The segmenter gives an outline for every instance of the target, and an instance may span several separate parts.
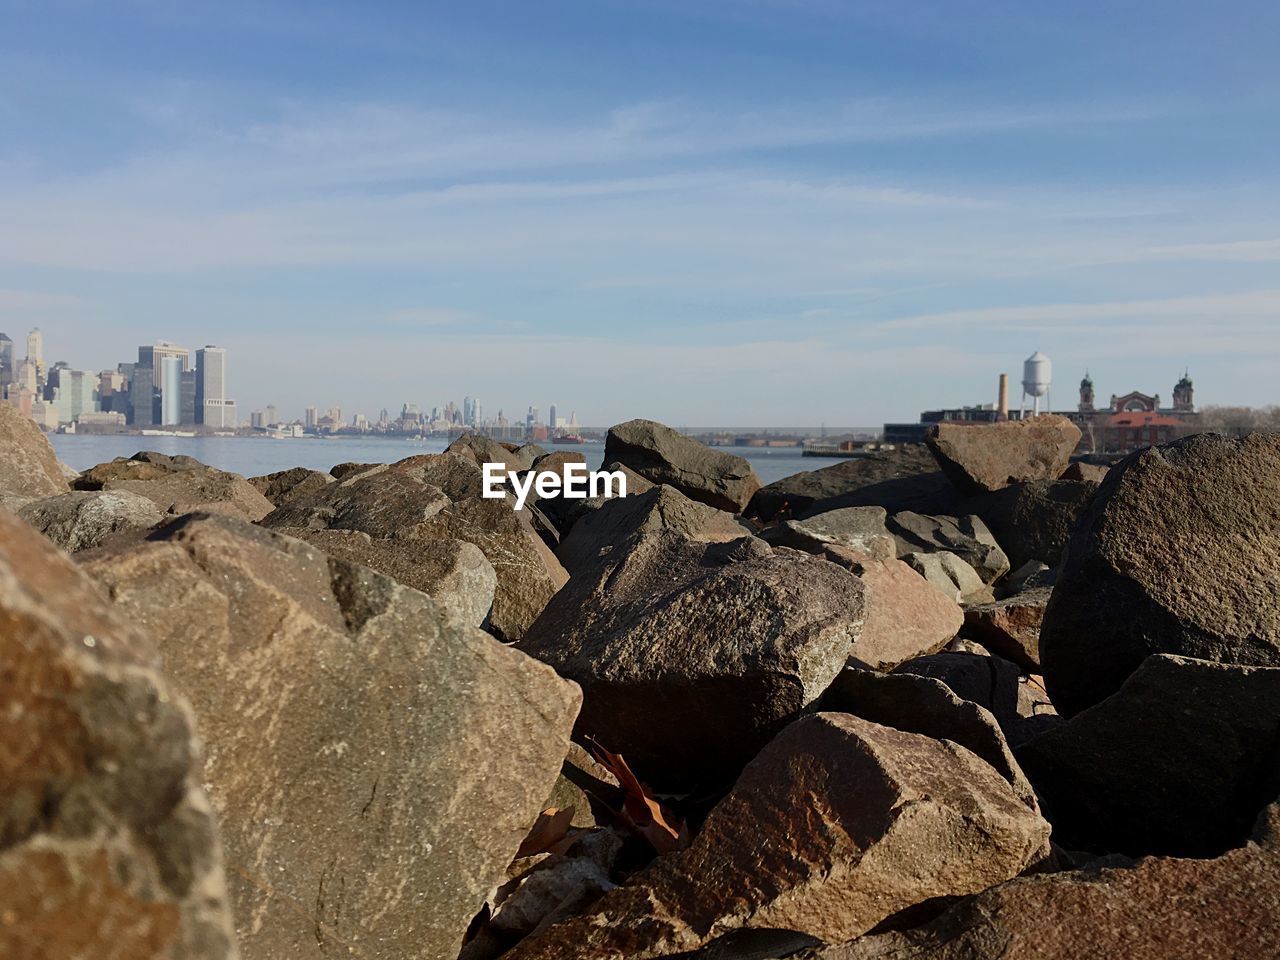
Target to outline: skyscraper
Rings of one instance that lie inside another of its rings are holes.
[[[557,418],[557,409],[554,403],[549,406],[548,426],[553,430],[556,429],[559,425]]]
[[[217,346],[207,345],[196,352],[195,422],[215,428],[235,427],[234,402],[226,398],[226,349]]]
[[[151,368],[137,363],[133,368],[133,375],[130,382],[130,424],[137,427],[150,427],[156,424],[155,400],[157,393]]]
[[[305,408],[304,419],[306,429],[314,429],[318,421],[318,410],[316,406],[312,405]]]
[[[15,381],[16,373],[14,364],[13,341],[5,334],[0,331],[0,397],[3,397],[5,391],[9,384]]]
[[[153,387],[162,388],[163,367],[162,362],[163,358],[173,356],[181,361],[180,372],[191,371],[191,361],[190,350],[165,341],[161,341],[154,346],[139,346],[138,351],[138,365],[151,368],[153,375]]]
[[[183,362],[181,356],[170,353],[161,356],[160,384],[161,398],[161,413],[160,424],[165,425],[176,425],[181,423],[182,407],[182,384]]]
[[[27,351],[26,356],[35,367],[38,379],[43,379],[45,372],[45,367],[43,349],[43,335],[37,326],[31,330],[27,337]]]

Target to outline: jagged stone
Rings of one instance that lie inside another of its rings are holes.
[[[237,957],[215,821],[202,788],[195,724],[184,701],[162,676],[151,644],[135,623],[113,611],[88,577],[46,540],[13,515],[0,508],[0,699],[5,721],[0,726],[0,956],[17,960],[81,957],[164,960],[176,957],[233,960]]]
[[[12,404],[0,401],[0,504],[15,507],[29,499],[50,497],[65,493],[71,488],[49,441],[37,424],[20,413]]]
[[[384,464],[373,463],[351,462],[343,462],[332,467],[329,472],[331,476],[340,481],[347,479],[356,474],[375,467],[382,466]]]
[[[599,509],[616,498],[603,496],[583,499],[572,499],[561,496],[539,499],[538,506],[545,516],[554,524],[562,539],[566,537],[579,519]],[[602,470],[610,472],[622,472],[625,477],[625,495],[629,497],[643,494],[657,486],[624,465],[612,463],[604,466]]]
[[[1167,653],[1228,663],[1280,666],[1280,529],[1280,435],[1255,434],[1240,440],[1202,434],[1134,454],[1111,470],[1075,529],[1041,628],[1040,653],[1050,694],[1060,713],[1071,715],[1113,694],[1149,653]]]
[[[955,554],[946,551],[906,553],[901,559],[943,595],[956,602],[964,604],[987,603],[995,599],[991,589],[971,566]]]
[[[1010,570],[1010,561],[982,519],[975,515],[957,517],[921,515],[910,510],[894,514],[887,522],[888,529],[898,542],[898,554],[945,551],[955,554],[977,572],[983,583],[993,584]]]
[[[18,509],[18,515],[29,524],[67,552],[75,552],[101,546],[113,533],[147,531],[168,519],[166,513],[152,500],[126,490],[106,491],[74,491],[50,498],[30,501]]]
[[[987,424],[939,423],[930,429],[925,440],[942,470],[959,490],[970,495],[999,490],[1014,483],[1044,479],[1056,479],[1063,473],[1081,437],[1080,429],[1067,418],[1053,414],[1044,414],[1024,420]]]
[[[471,917],[496,886],[558,774],[580,693],[541,664],[448,616],[428,597],[359,565],[338,560],[301,541],[225,517],[198,515],[180,519],[124,553],[96,559],[85,567],[107,588],[121,615],[149,626],[158,637],[165,673],[190,695],[208,750],[204,773],[226,845],[240,946],[246,960],[357,954],[366,958],[454,960]]]
[[[964,623],[966,635],[982,643],[998,655],[1015,663],[1033,673],[1039,673],[1039,636],[1042,619],[1052,591],[1051,587],[1041,587],[1023,591],[1005,599],[986,604],[973,605],[964,610]]]
[[[262,519],[273,509],[272,504],[241,475],[215,469],[187,456],[170,456],[144,450],[129,458],[119,458],[84,471],[74,485],[77,490],[126,490],[150,499],[168,513],[178,515],[199,511],[224,513],[254,521]]]
[[[833,500],[854,495],[889,481],[937,473],[937,462],[924,445],[905,445],[893,450],[880,450],[843,460],[822,469],[798,473],[766,485],[754,494],[746,512],[750,516],[766,522],[805,515],[809,510],[828,504],[826,511],[844,506],[877,505],[873,491],[872,498],[861,503],[832,504]]]
[[[897,557],[896,545],[885,525],[886,513],[882,507],[868,506],[844,508],[810,516],[801,520],[791,519],[764,530],[759,535],[772,545],[789,547],[821,555],[827,546],[843,547],[882,560]]]
[[[323,489],[335,480],[332,475],[302,467],[296,467],[287,470],[279,471],[266,475],[249,478],[248,482],[261,493],[276,507]]]
[[[744,458],[714,450],[686,437],[669,427],[654,421],[637,419],[611,427],[606,438],[604,461],[624,464],[656,484],[669,484],[692,499],[732,513],[741,513],[761,485],[751,465]]]
[[[503,469],[520,472],[529,469],[538,454],[527,449],[512,447],[482,435],[474,434],[464,434],[455,440],[446,448],[446,452],[468,457],[481,466],[487,462],[504,464]]]
[[[1105,479],[1109,469],[1107,465],[1092,464],[1081,461],[1074,461],[1062,473],[1060,479],[1064,480],[1087,481],[1097,484]]]
[[[1040,562],[1050,567],[1059,566],[1075,525],[1097,490],[1097,483],[1064,479],[1056,481],[1038,481],[1012,486],[986,499],[980,507],[990,529],[1009,557],[1010,563],[1015,569],[1031,562]]]
[[[261,520],[263,526],[274,529],[296,528],[313,530],[338,529],[359,531],[376,538],[388,538],[430,517],[451,504],[450,499],[442,489],[405,470],[383,465],[353,474],[347,478],[293,499],[274,509]]]

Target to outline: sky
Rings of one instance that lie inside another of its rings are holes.
[[[243,417],[271,402],[293,417],[309,404],[368,414],[477,396],[487,414],[521,418],[530,403],[599,426],[642,415],[679,425],[872,425],[940,407],[993,401],[999,372],[1020,380],[1022,359],[1039,349],[1054,361],[1054,407],[1074,406],[1079,379],[1089,370],[1101,400],[1136,389],[1170,399],[1174,382],[1189,369],[1200,405],[1280,403],[1280,5],[1271,0],[1052,3],[1039,0],[538,0],[397,3],[0,0],[0,328],[15,339],[39,324],[49,359],[105,370],[159,339],[228,348],[230,389]]]

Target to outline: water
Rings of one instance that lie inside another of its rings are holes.
[[[327,472],[335,464],[349,461],[377,463],[394,461],[418,454],[442,452],[449,443],[443,439],[414,440],[403,438],[359,437],[287,439],[272,439],[253,437],[164,437],[125,435],[53,434],[50,438],[60,459],[78,471],[118,457],[127,457],[144,449],[171,455],[185,454],[211,466],[247,476],[257,476],[299,466]],[[838,462],[832,459],[803,457],[800,448],[725,447],[721,450],[745,457],[751,462],[762,482],[767,484],[799,472],[816,469]],[[549,450],[583,452],[589,469],[597,469],[601,465],[604,443],[542,445]]]

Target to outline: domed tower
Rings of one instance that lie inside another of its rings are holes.
[[[1085,376],[1081,381],[1079,391],[1079,399],[1078,410],[1081,412],[1094,412],[1094,384],[1087,370]]]
[[[1187,371],[1176,384],[1173,391],[1173,409],[1178,412],[1194,412],[1194,387]]]

